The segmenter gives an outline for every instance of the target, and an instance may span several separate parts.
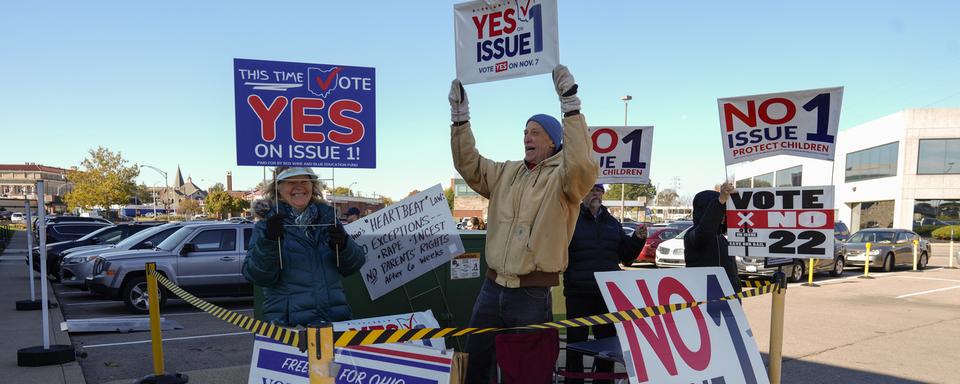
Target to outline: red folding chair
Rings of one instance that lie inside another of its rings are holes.
[[[500,384],[548,384],[553,382],[554,372],[559,353],[559,338],[557,330],[552,329],[540,331],[512,334],[500,334],[495,337],[496,359],[500,374]]]

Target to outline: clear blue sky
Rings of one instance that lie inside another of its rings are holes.
[[[377,75],[378,170],[337,170],[336,183],[397,198],[440,182],[446,185],[454,172],[449,147],[449,108],[445,97],[455,72],[451,1],[161,2],[48,2],[10,1],[0,7],[0,163],[34,162],[63,167],[78,165],[89,149],[101,145],[122,153],[131,162],[156,166],[172,174],[178,165],[203,188],[224,180],[226,171],[233,171],[235,188],[251,188],[262,178],[262,168],[235,166],[233,57],[376,67]],[[682,196],[710,186],[724,178],[716,98],[833,86],[845,86],[840,130],[907,108],[960,106],[960,3],[953,1],[887,1],[853,2],[832,0],[796,2],[743,1],[681,3],[637,1],[561,1],[559,7],[561,60],[579,81],[584,113],[591,125],[623,124],[622,94],[634,96],[629,105],[630,125],[656,125],[651,177],[663,189],[679,176]],[[560,113],[549,75],[467,86],[480,152],[495,160],[522,159],[522,125],[532,113]],[[163,183],[159,174],[145,168],[138,180],[149,185]]]

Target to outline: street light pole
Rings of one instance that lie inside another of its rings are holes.
[[[628,126],[627,114],[628,112],[628,102],[633,99],[631,95],[626,95],[619,98],[624,102],[624,127]],[[622,223],[625,218],[625,184],[621,182],[621,217],[620,219]]]
[[[164,178],[165,192],[169,190],[169,185],[167,179],[167,172],[163,171],[160,169],[156,167],[148,165],[142,165],[142,164],[139,166],[148,168],[156,171],[161,174]],[[156,218],[156,200],[155,198],[154,206],[155,220]],[[169,220],[169,212],[167,212],[168,218]]]

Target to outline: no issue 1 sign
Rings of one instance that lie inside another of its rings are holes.
[[[634,126],[618,127],[604,126],[602,127],[589,127],[589,134],[591,138],[593,155],[599,164],[599,177],[597,183],[605,183],[648,184],[654,126]]]

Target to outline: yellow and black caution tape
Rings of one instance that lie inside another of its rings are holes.
[[[618,323],[657,316],[707,304],[713,302],[732,300],[757,296],[772,292],[776,287],[773,283],[765,281],[742,281],[742,286],[754,289],[712,300],[637,308],[598,315],[511,328],[430,328],[383,330],[353,330],[334,332],[335,347],[341,347],[402,342],[451,336],[455,337],[483,333],[513,330],[536,329],[557,329]],[[174,284],[161,274],[156,274],[157,281],[170,292],[194,306],[220,319],[231,323],[258,335],[270,338],[284,344],[305,350],[306,337],[304,329],[279,326],[225,309],[198,298]]]
[[[255,334],[273,339],[281,343],[303,349],[301,343],[306,343],[306,338],[301,336],[300,329],[279,326],[228,310],[198,298],[176,285],[161,274],[156,274],[157,281],[170,292],[199,309],[213,316],[242,328]]]

